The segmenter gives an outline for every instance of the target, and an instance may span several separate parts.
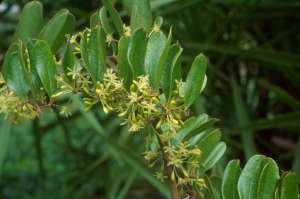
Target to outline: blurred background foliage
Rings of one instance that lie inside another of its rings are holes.
[[[300,1],[295,0],[150,0],[153,16],[161,16],[165,19],[163,29],[167,32],[171,26],[175,37],[184,47],[183,72],[187,70],[193,59],[200,51],[209,57],[208,83],[203,96],[199,96],[193,107],[193,114],[207,113],[212,116],[220,119],[219,126],[224,131],[223,138],[229,146],[226,155],[212,172],[217,176],[221,176],[228,159],[239,158],[244,162],[255,153],[265,154],[275,159],[283,170],[294,170],[300,181],[300,28]],[[152,176],[151,171],[144,166],[141,160],[144,138],[143,134],[132,135],[127,133],[127,129],[119,124],[119,120],[113,115],[106,115],[98,108],[89,113],[85,113],[75,104],[77,111],[70,118],[65,118],[55,111],[46,112],[37,120],[14,128],[2,121],[0,125],[0,198],[14,199],[19,198],[106,198],[111,199],[132,198],[162,198],[168,190]],[[89,23],[89,16],[101,6],[101,0],[44,0],[44,16],[48,19],[61,8],[68,8],[76,17],[78,31]],[[18,21],[20,10],[27,1],[23,0],[0,1],[0,66]],[[122,15],[124,20],[128,22],[128,15],[133,0],[114,0],[115,5]]]

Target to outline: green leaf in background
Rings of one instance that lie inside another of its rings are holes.
[[[10,51],[5,57],[5,62],[3,66],[3,75],[6,80],[8,87],[19,96],[24,97],[26,97],[29,91],[29,84],[27,74],[24,63],[24,59],[22,54],[22,50],[21,43],[18,43],[13,46],[12,45],[9,51]]]
[[[128,50],[127,57],[128,60],[131,68],[133,72],[133,76],[134,80],[137,76],[144,74],[145,56],[147,43],[147,39],[146,32],[142,29],[138,29],[132,35]]]
[[[102,26],[101,26],[104,30],[106,34],[112,34],[113,32],[110,26],[109,21],[107,15],[107,11],[105,7],[102,7],[99,12],[100,20]]]
[[[207,58],[202,54],[201,54],[197,56],[193,62],[188,74],[184,88],[184,96],[186,107],[187,107],[191,106],[200,93],[202,89],[205,79],[205,74],[208,62]]]
[[[230,81],[233,92],[233,100],[235,108],[236,113],[236,117],[238,121],[240,129],[251,124],[247,111],[245,103],[243,100],[240,88],[237,82],[235,77],[231,72],[230,77]],[[241,132],[241,136],[244,148],[244,153],[246,158],[248,159],[257,152],[256,151],[254,140],[254,132],[250,130],[244,130],[242,131]]]
[[[152,24],[152,15],[149,0],[132,0],[134,1],[130,3],[131,5],[131,18],[130,25],[132,30],[134,30],[140,28],[150,29],[150,28]]]
[[[10,136],[12,126],[11,125],[10,123],[6,122],[1,122],[0,125],[0,183],[1,181],[2,174],[2,170],[4,163],[5,159],[9,145],[11,134]]]
[[[300,109],[300,100],[299,100],[292,96],[285,90],[276,85],[273,84],[267,81],[267,80],[262,79],[260,80],[259,81],[260,85],[261,85],[275,94],[276,97],[281,101],[289,106],[294,109]]]
[[[260,199],[260,198],[267,199],[272,199],[274,195],[275,191],[276,184],[280,177],[279,174],[279,169],[275,161],[270,158],[266,158],[260,174],[258,186],[257,191],[257,198]]]
[[[265,157],[264,157],[260,155],[254,155],[256,156],[251,157],[246,164],[242,172],[238,182],[238,190],[240,198],[241,199],[258,199],[257,197],[257,193],[259,182],[260,173],[262,168]]]
[[[37,1],[34,1],[27,3],[24,7],[21,14],[19,23],[18,24],[13,39],[14,40],[20,39],[20,40],[24,41],[29,38],[36,38],[42,28],[43,24],[43,7],[41,3]]]
[[[31,64],[33,68],[35,68],[36,71],[45,89],[49,96],[53,95],[56,90],[57,86],[56,75],[56,65],[53,54],[52,53],[49,45],[44,41],[39,40],[34,43],[34,44],[33,48],[31,52]]]
[[[117,62],[118,70],[120,76],[123,80],[126,87],[128,89],[131,84],[132,78],[132,72],[127,59],[127,54],[130,38],[125,36],[122,36],[119,41],[118,48]]]
[[[110,15],[112,19],[113,24],[114,24],[116,29],[119,34],[119,36],[122,36],[123,34],[123,23],[121,18],[117,11],[113,6],[110,0],[102,0],[103,3],[106,8],[110,14]]]
[[[152,86],[155,86],[156,84],[156,78],[157,80],[156,74],[158,70],[159,61],[164,51],[167,41],[167,39],[163,32],[159,31],[160,32],[154,32],[151,34],[147,44],[145,59],[145,70],[146,72],[149,76]]]
[[[106,44],[105,40],[106,38],[105,33],[102,28],[97,28],[92,29],[90,35],[90,37],[88,37],[88,33],[85,31],[81,40],[81,51],[83,60],[85,64],[84,64],[86,68],[90,74],[93,81],[96,82],[102,80],[104,73],[106,69],[106,63],[105,59],[106,53]]]
[[[173,89],[175,85],[175,80],[179,80],[181,77],[181,67],[179,58],[182,52],[182,48],[178,45],[176,44],[171,47],[168,55],[161,80],[161,83],[163,91],[167,99],[169,99],[170,96]]]
[[[50,20],[43,28],[39,36],[39,38],[48,42],[50,46],[53,53],[55,53],[62,45],[66,39],[66,35],[71,33],[74,31],[75,25],[75,17],[66,9],[62,9],[64,10],[61,10],[56,14]]]
[[[299,192],[297,178],[295,174],[288,172],[284,173],[283,173],[277,188],[276,193],[276,199],[298,199],[298,196]]]
[[[241,170],[239,160],[233,160],[228,163],[224,172],[223,180],[222,185],[222,193],[223,199],[239,199],[239,197],[237,187],[239,176],[240,178]]]

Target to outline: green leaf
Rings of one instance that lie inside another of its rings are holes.
[[[257,191],[257,198],[260,199],[260,198],[267,199],[273,199],[273,198],[275,191],[276,184],[280,177],[279,174],[279,169],[276,163],[273,159],[269,158],[267,158],[264,162],[264,164],[260,174]]]
[[[62,63],[62,67],[65,75],[70,81],[71,79],[71,78],[68,74],[70,71],[71,70],[74,68],[76,59],[77,59],[73,52],[73,48],[72,44],[68,41],[63,54]]]
[[[155,26],[159,27],[160,28],[163,24],[163,18],[161,16],[157,16],[159,17],[156,17],[154,22]]]
[[[31,90],[31,94],[35,97],[36,97],[43,93],[42,89],[41,89],[43,86],[38,74],[37,70],[33,64],[33,60],[35,60],[34,55],[35,48],[35,44],[37,40],[29,40],[26,46],[28,51],[28,55],[30,63],[31,74],[29,78],[30,80]]]
[[[237,187],[239,177],[241,173],[241,171],[240,164],[238,160],[233,160],[228,163],[224,172],[223,180],[222,185],[222,193],[223,199],[239,199],[239,197]]]
[[[257,196],[257,192],[259,183],[260,173],[262,169],[265,157],[261,155],[254,155],[249,159],[244,168],[239,179],[238,184],[238,190],[240,198],[241,199],[258,199]]]
[[[132,78],[131,69],[128,62],[127,58],[127,54],[130,38],[124,36],[120,38],[118,46],[118,52],[117,61],[118,71],[120,76],[123,80],[126,87],[128,89],[131,84]]]
[[[158,89],[160,85],[161,80],[165,65],[168,58],[169,51],[171,46],[172,38],[172,30],[170,30],[169,33],[166,44],[165,45],[164,49],[159,59],[158,65],[156,67],[154,71],[153,78],[152,78],[154,82],[154,87]],[[150,78],[151,80],[151,75]]]
[[[210,169],[218,162],[225,152],[226,150],[226,144],[223,142],[219,142],[221,143],[218,143],[205,159],[203,161],[202,165],[204,169],[204,171],[206,171]]]
[[[67,34],[71,34],[74,30],[75,26],[75,17],[66,9],[62,9],[64,10],[61,10],[54,16],[52,18],[43,28],[39,36],[39,38],[48,42],[50,46],[53,53],[55,53],[62,45],[66,39],[65,37]]]
[[[113,32],[111,28],[108,20],[106,8],[104,7],[102,7],[99,12],[100,20],[102,27],[104,30],[106,34],[112,34]]]
[[[198,118],[192,117],[191,117],[185,121],[182,127],[178,132],[174,140],[176,141],[176,144],[178,144],[184,140],[187,136],[202,125],[208,120],[208,115],[206,114],[202,114],[197,117]]]
[[[22,50],[21,43],[18,43],[13,46],[12,45],[9,51],[10,51],[5,57],[5,62],[3,66],[3,76],[5,79],[9,88],[20,97],[26,97],[29,91],[30,87],[29,88],[29,83],[27,75],[27,72],[25,68],[24,59],[22,54]]]
[[[131,15],[131,20],[130,22],[131,30],[134,30],[139,28],[150,29],[152,24],[152,16],[149,0],[133,0],[132,4]]]
[[[94,12],[90,17],[90,27],[91,29],[97,26],[100,26],[101,22],[100,24],[100,19],[99,12]]]
[[[152,86],[156,87],[157,79],[156,75],[159,70],[158,66],[159,66],[160,59],[165,50],[164,51],[167,41],[167,39],[163,32],[159,31],[160,32],[154,32],[151,34],[147,44],[145,59],[145,70],[148,75],[149,75],[150,81]]]
[[[23,9],[20,18],[20,20],[17,26],[16,31],[14,35],[13,40],[17,40],[19,39],[23,41],[24,41],[29,38],[36,38],[42,28],[43,24],[43,8],[41,3],[37,1],[33,1],[26,4]]]
[[[198,135],[197,136],[196,140],[194,142],[198,145],[200,150],[201,150],[200,163],[203,164],[210,155],[215,148],[218,144],[221,138],[221,133],[219,129],[215,129],[213,130],[208,130]],[[194,144],[193,142],[192,145]]]
[[[105,62],[106,54],[106,45],[105,41],[106,37],[104,32],[102,28],[95,28],[91,30],[90,36],[88,39],[87,32],[85,32],[81,40],[81,51],[84,63],[85,66],[91,76],[93,82],[101,81],[106,70],[106,60]]]
[[[147,39],[146,32],[142,29],[137,29],[133,34],[129,45],[127,57],[128,60],[131,68],[133,72],[133,78],[135,79],[136,77],[141,75],[144,74],[145,56],[147,43]]]
[[[184,96],[186,107],[187,107],[191,106],[199,94],[202,89],[204,82],[205,78],[205,74],[208,62],[207,58],[202,54],[199,54],[195,59],[192,65],[187,77],[184,89]]]
[[[285,172],[287,173],[282,174],[277,192],[277,199],[298,199],[299,192],[297,178],[295,174],[289,172]]]
[[[40,80],[41,80],[42,84],[49,96],[53,95],[56,90],[57,86],[56,75],[56,65],[53,54],[52,53],[49,45],[44,41],[39,40],[37,41],[36,41],[31,52],[31,64],[33,68],[35,68]]]
[[[102,1],[104,5],[110,14],[111,17],[114,25],[115,25],[115,27],[120,36],[124,35],[123,34],[123,23],[120,16],[117,11],[113,6],[110,1],[111,0],[104,0]]]
[[[170,49],[166,62],[163,72],[161,83],[163,91],[167,99],[171,96],[171,92],[172,92],[175,85],[175,80],[179,80],[181,77],[181,67],[179,58],[182,52],[182,48],[178,45],[172,45],[172,46]]]

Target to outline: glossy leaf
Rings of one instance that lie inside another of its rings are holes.
[[[221,138],[221,133],[219,129],[215,129],[213,130],[208,130],[198,135],[197,141],[197,145],[198,145],[201,152],[200,161],[202,165],[207,159],[218,144]]]
[[[223,199],[239,199],[239,197],[237,187],[239,177],[241,173],[241,171],[240,164],[238,160],[233,160],[228,163],[224,172],[223,180],[222,185],[222,193]]]
[[[255,155],[249,159],[244,168],[239,179],[238,184],[238,190],[240,198],[241,199],[255,199],[257,198],[257,194],[259,179],[264,160],[264,157],[260,155]]]
[[[279,169],[275,161],[270,158],[267,158],[264,162],[263,169],[262,167],[261,173],[259,179],[258,187],[257,192],[257,198],[268,199],[272,199],[274,195],[275,191],[276,184],[280,177],[279,174]]]
[[[99,12],[94,12],[90,17],[90,27],[91,29],[97,26],[100,26],[100,19]]]
[[[159,59],[158,64],[155,69],[154,72],[153,76],[152,80],[153,78],[154,87],[158,89],[160,85],[161,80],[166,62],[167,61],[170,49],[172,40],[172,30],[170,30],[169,33],[166,44],[165,43],[164,49]],[[151,80],[151,76],[150,74],[150,78]]]
[[[54,53],[59,49],[66,39],[66,35],[71,33],[74,31],[75,25],[75,18],[68,10],[64,9],[62,10],[61,10],[54,16],[51,19],[43,28],[39,36],[39,38],[48,42],[51,48],[52,52],[54,52]]]
[[[175,84],[175,80],[179,80],[181,77],[181,67],[179,58],[182,52],[182,48],[178,45],[173,45],[170,49],[166,62],[163,72],[161,83],[163,91],[167,99],[169,99],[170,96],[172,91],[174,88]]]
[[[145,70],[148,75],[149,75],[150,81],[152,86],[156,87],[157,80],[158,76],[157,78],[156,76],[159,71],[159,68],[158,68],[160,60],[161,57],[164,51],[167,41],[167,39],[163,32],[159,31],[160,32],[154,32],[151,34],[147,44],[145,59]]]
[[[191,106],[195,100],[198,96],[200,92],[204,82],[205,78],[205,74],[208,62],[207,58],[204,55],[200,54],[195,59],[190,69],[187,77],[186,82],[184,89],[184,93],[185,103],[187,107]]]
[[[67,74],[74,68],[75,64],[75,60],[77,59],[73,52],[73,48],[72,44],[68,41],[63,54],[62,63],[62,67],[65,75],[70,81],[71,77]]]
[[[278,192],[277,198],[280,199],[298,199],[299,192],[297,178],[295,174],[288,172],[285,173],[281,175],[283,176],[281,177],[278,189],[279,189]]]
[[[185,121],[182,127],[178,132],[176,135],[175,139],[177,144],[178,144],[184,140],[188,135],[198,128],[204,123],[208,120],[208,115],[206,114],[202,114],[197,117],[198,118],[192,117],[191,117]]]
[[[37,41],[38,40],[29,40],[27,43],[26,48],[27,46],[29,61],[30,59],[30,67],[29,65],[31,72],[29,79],[30,79],[31,90],[31,94],[34,96],[38,96],[43,93],[43,89],[42,83],[39,76],[36,67],[32,64],[34,64],[35,56],[34,58],[35,45]]]
[[[131,68],[133,72],[133,76],[134,80],[137,76],[144,74],[145,54],[146,53],[147,39],[146,32],[142,29],[137,29],[133,34],[130,41],[127,56],[127,58],[129,62]]]
[[[113,6],[110,0],[103,0],[102,2],[110,14],[113,24],[114,24],[116,29],[120,36],[124,35],[123,34],[123,23],[120,16],[117,11]]]
[[[49,45],[44,41],[37,41],[34,45],[32,52],[31,59],[31,63],[33,68],[34,67],[41,81],[44,88],[50,97],[55,92],[57,87],[56,74],[56,65],[53,54],[52,53]]]
[[[130,85],[132,80],[132,72],[127,59],[127,54],[130,38],[124,36],[120,38],[118,46],[118,52],[117,61],[118,71],[120,76],[123,80],[126,87],[129,88]]]
[[[150,29],[150,28],[152,24],[152,16],[149,0],[133,0],[132,5],[131,14],[131,18],[130,25],[132,30],[138,29],[139,28]]]
[[[10,51],[5,57],[5,62],[3,66],[3,75],[6,81],[9,88],[19,96],[24,97],[26,97],[29,91],[30,87],[29,88],[29,83],[27,75],[27,72],[25,68],[24,59],[22,55],[22,49],[21,44],[16,44],[10,48],[13,49],[8,51]]]
[[[105,59],[106,53],[106,47],[105,38],[106,40],[105,34],[102,28],[95,28],[91,30],[90,36],[89,39],[86,31],[84,35],[81,40],[81,52],[85,66],[91,76],[92,80],[95,82],[102,80],[104,73],[106,70],[106,63]]]
[[[19,23],[18,24],[13,39],[14,40],[20,39],[20,40],[24,41],[29,38],[36,38],[42,28],[43,24],[43,7],[41,3],[37,1],[34,1],[27,3],[24,7],[21,14]]]
[[[104,30],[106,34],[112,34],[113,32],[110,26],[109,21],[107,15],[107,11],[105,7],[102,7],[99,12],[100,20],[102,27]]]
[[[218,143],[205,159],[203,161],[202,165],[204,169],[204,171],[206,171],[212,168],[221,158],[225,152],[226,150],[226,144],[223,142],[219,142],[221,143]]]

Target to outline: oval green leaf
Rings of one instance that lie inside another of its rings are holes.
[[[24,41],[29,38],[37,38],[38,35],[42,28],[43,24],[43,8],[41,3],[37,1],[33,1],[28,3],[24,6],[24,7],[21,14],[19,23],[18,24],[13,39],[14,40],[20,39],[20,40]]]
[[[238,160],[233,160],[228,163],[224,172],[223,180],[222,185],[222,195],[223,199],[239,199],[238,191],[237,186],[239,177],[241,173],[241,169]]]
[[[199,94],[203,85],[205,78],[205,74],[207,67],[208,61],[206,57],[202,54],[201,54],[197,56],[192,64],[192,65],[187,77],[184,89],[184,96],[186,107],[187,107],[191,106]]]
[[[118,71],[120,76],[123,80],[124,83],[127,89],[130,85],[132,80],[132,72],[127,59],[127,54],[130,38],[124,36],[120,38],[118,45],[118,50],[117,61]]]
[[[43,28],[39,36],[40,39],[47,41],[51,48],[52,52],[54,52],[54,53],[61,47],[65,40],[66,40],[65,35],[70,34],[74,31],[75,25],[75,17],[66,9],[62,9],[64,10],[61,10],[54,16],[52,18]]]
[[[5,58],[5,62],[3,66],[3,76],[5,79],[9,88],[20,97],[26,97],[29,91],[29,82],[27,77],[27,73],[25,67],[21,48],[17,43],[15,46],[12,46],[12,49],[18,48],[15,50],[13,50],[7,54]]]
[[[136,77],[141,75],[144,74],[145,54],[146,53],[147,39],[146,32],[142,29],[137,29],[133,34],[130,41],[128,49],[127,58],[128,60],[133,73],[133,78],[135,79]]]
[[[156,78],[157,80],[156,74],[158,70],[158,67],[160,59],[164,51],[167,41],[167,39],[163,32],[159,31],[160,32],[154,32],[151,34],[147,44],[146,50],[145,61],[145,70],[146,72],[149,76],[151,85],[155,87],[156,83]]]
[[[257,198],[262,199],[272,199],[274,196],[276,184],[280,177],[279,174],[279,169],[276,163],[273,159],[269,158],[267,158],[263,164],[264,164],[260,174],[258,186],[257,191]]]
[[[49,45],[44,41],[38,40],[40,41],[36,41],[31,52],[31,64],[33,68],[35,68],[40,80],[41,80],[42,84],[49,96],[53,95],[56,90],[57,86],[56,75],[56,65],[53,54],[52,53]]]
[[[102,1],[104,5],[110,14],[112,21],[115,26],[116,29],[120,36],[124,35],[123,34],[123,23],[121,18],[117,11],[113,6],[114,5],[112,5],[110,0],[104,0]]]
[[[239,179],[238,184],[238,190],[240,198],[241,199],[256,199],[257,197],[257,193],[260,175],[263,165],[265,158],[264,156],[260,155],[254,155],[249,159],[244,168]]]

